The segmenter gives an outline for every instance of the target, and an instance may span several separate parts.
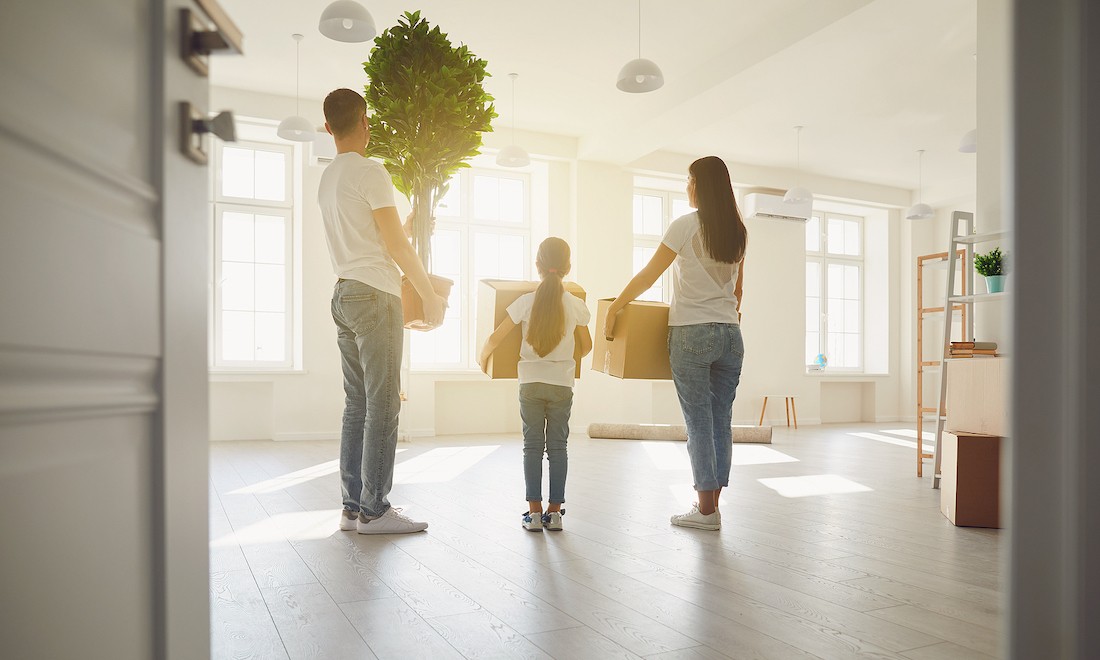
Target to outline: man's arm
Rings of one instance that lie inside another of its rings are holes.
[[[395,207],[374,208],[373,215],[383,242],[397,265],[406,276],[422,299],[426,323],[436,327],[442,323],[446,300],[434,292],[427,273],[405,234],[400,218]]]

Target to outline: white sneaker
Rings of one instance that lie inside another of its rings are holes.
[[[391,507],[379,518],[369,519],[363,514],[359,514],[357,524],[357,533],[362,534],[401,534],[422,531],[428,527],[428,523],[415,521],[401,514],[399,509]]]
[[[525,512],[522,515],[522,527],[528,531],[535,532],[541,532],[543,529],[543,518],[539,513]]]
[[[343,509],[340,516],[339,529],[342,531],[353,531],[357,529],[358,513],[347,509]]]
[[[719,530],[721,527],[721,518],[720,514],[717,510],[710,514],[702,514],[699,510],[696,502],[688,513],[675,515],[671,516],[670,521],[671,525],[707,530]]]
[[[543,528],[550,531],[560,531],[563,529],[562,522],[562,515],[566,512],[563,510],[543,514],[542,519]]]

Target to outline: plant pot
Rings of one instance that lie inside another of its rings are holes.
[[[997,275],[995,276],[985,276],[988,293],[999,293],[1004,291],[1004,275]]]

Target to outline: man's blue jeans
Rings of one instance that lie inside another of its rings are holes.
[[[400,405],[400,370],[403,336],[401,298],[354,280],[339,279],[335,287],[331,307],[336,326],[346,396],[341,435],[340,463],[343,504],[345,509],[361,512],[369,518],[380,517],[390,506],[388,495],[392,487]]]
[[[668,342],[673,379],[687,427],[687,448],[692,468],[695,490],[712,491],[728,485],[732,456],[732,407],[742,368],[744,345],[738,324],[707,323],[694,325],[670,327]]]
[[[564,503],[565,484],[567,473],[567,443],[573,395],[573,388],[542,383],[525,383],[520,385],[520,412],[524,439],[523,460],[527,502],[542,501],[542,460],[545,451],[549,465],[549,503]]]

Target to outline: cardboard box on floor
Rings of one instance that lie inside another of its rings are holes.
[[[660,302],[636,301],[629,303],[620,313],[616,321],[614,341],[607,342],[604,330],[607,311],[613,299],[600,299],[598,304],[592,363],[592,369],[625,379],[672,379],[667,342],[669,305]]]
[[[540,282],[532,281],[494,280],[480,280],[477,301],[477,351],[480,351],[485,342],[506,315],[508,306],[521,296],[535,291]],[[494,379],[517,378],[521,341],[521,330],[517,326],[501,343],[489,358],[486,374]],[[563,282],[565,290],[582,300],[586,300],[586,291],[575,282]],[[575,355],[576,363],[575,377],[579,377],[581,373],[580,356]]]
[[[401,280],[401,296],[404,328],[423,331],[431,330],[434,326],[424,323],[423,301],[407,277],[403,276]],[[435,292],[444,298],[448,298],[454,281],[439,276],[428,274],[429,280]]]
[[[941,481],[941,512],[956,526],[1000,528],[1000,458],[1001,438],[997,436],[945,431],[942,436]]]

